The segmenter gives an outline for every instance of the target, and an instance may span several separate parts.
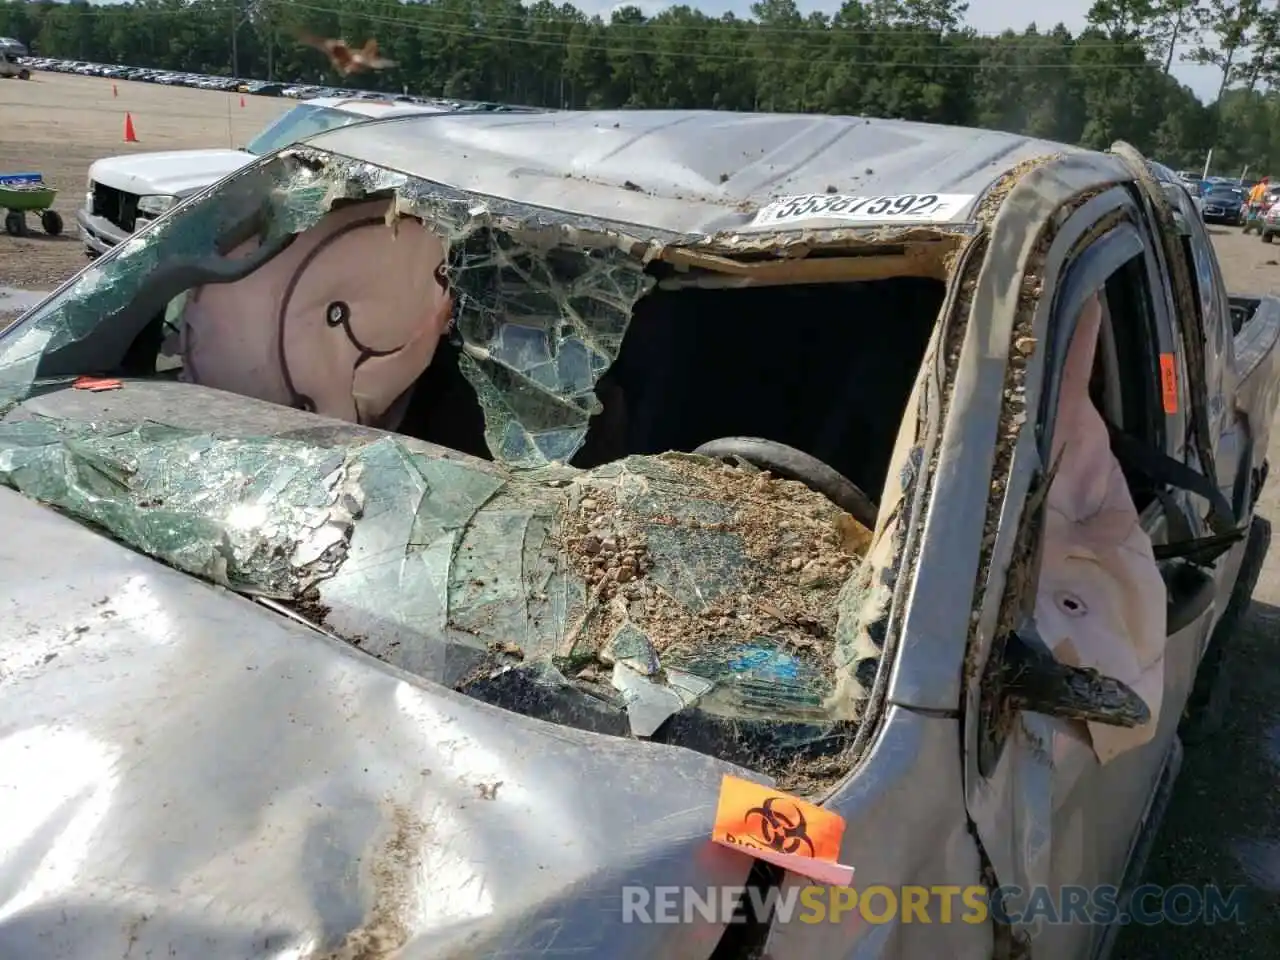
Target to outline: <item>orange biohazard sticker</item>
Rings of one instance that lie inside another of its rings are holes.
[[[711,838],[714,842],[827,884],[848,886],[854,869],[837,863],[846,823],[839,815],[773,788],[727,775],[723,779]]]
[[[1176,368],[1175,355],[1171,353],[1162,353],[1159,358],[1160,362],[1162,402],[1165,414],[1170,415],[1177,413],[1179,406],[1177,372]]]

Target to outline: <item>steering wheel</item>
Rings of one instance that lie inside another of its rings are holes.
[[[874,530],[878,514],[878,507],[869,497],[847,478],[820,460],[796,448],[771,440],[748,437],[727,437],[710,441],[697,447],[692,453],[718,459],[740,458],[781,478],[801,482],[814,491],[821,494],[852,516],[866,528]]]

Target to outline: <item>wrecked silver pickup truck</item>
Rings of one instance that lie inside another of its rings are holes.
[[[589,956],[625,958],[1088,957],[1108,949],[1106,916],[1048,925],[1024,911],[1035,893],[1133,881],[1181,757],[1179,728],[1209,736],[1224,645],[1265,555],[1269,529],[1253,516],[1277,394],[1280,303],[1227,299],[1202,223],[1129,147],[1100,154],[998,133],[864,119],[642,112],[397,118],[336,130],[260,160],[173,210],[87,268],[0,336],[0,570],[7,624],[0,652],[0,955],[36,960],[160,955],[183,958]],[[829,923],[788,922],[775,907],[804,877],[708,841],[724,774],[775,785],[841,816],[854,889],[983,889],[985,907],[962,921],[905,922],[882,904]],[[736,915],[676,909],[676,924],[624,909],[626,891],[755,892]]]

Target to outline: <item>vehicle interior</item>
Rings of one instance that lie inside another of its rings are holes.
[[[1054,651],[1065,662],[1093,667],[1131,687],[1158,717],[1163,691],[1158,668],[1167,639],[1184,630],[1208,610],[1217,590],[1211,562],[1236,540],[1226,536],[1209,552],[1201,553],[1173,494],[1180,488],[1199,493],[1194,486],[1155,465],[1150,455],[1134,456],[1134,449],[1165,450],[1158,340],[1143,255],[1136,255],[1110,274],[1083,312],[1066,363],[1054,437],[1055,454],[1062,452],[1062,464],[1049,493],[1049,530],[1035,616],[1045,637],[1071,637],[1070,649]],[[1102,761],[1146,741],[1136,730],[1089,723],[1088,731]],[[1089,362],[1088,390],[1072,398],[1073,363]],[[1195,674],[1194,662],[1170,667],[1176,677]],[[1247,305],[1232,303],[1233,325],[1238,329]],[[1081,564],[1070,558],[1078,552],[1098,556],[1097,564]],[[1168,648],[1171,656],[1188,657],[1192,644]],[[1099,544],[1125,541],[1120,551],[1099,551]],[[1116,602],[1105,599],[1119,584]],[[1117,601],[1125,612],[1116,619]],[[1203,696],[1198,685],[1192,702]],[[1163,604],[1164,617],[1153,614]],[[1110,470],[1113,481],[1102,481]]]
[[[1131,435],[1155,442],[1162,439],[1155,402],[1154,386],[1158,381],[1157,358],[1148,346],[1154,339],[1144,262],[1136,256],[1108,278],[1099,295],[1101,317],[1089,383],[1089,393],[1092,403],[1107,423]],[[1156,488],[1148,478],[1130,468],[1125,475],[1136,507],[1141,513],[1156,497]]]
[[[1247,297],[1233,296],[1230,303],[1231,321],[1233,335],[1239,334],[1247,323],[1255,316],[1260,305],[1260,299],[1255,297]]]
[[[1101,317],[1088,394],[1111,434],[1111,444],[1131,497],[1149,533],[1160,538],[1176,536],[1164,526],[1170,516],[1181,516],[1181,510],[1171,504],[1167,495],[1176,489],[1167,476],[1153,477],[1149,464],[1139,462],[1129,453],[1135,444],[1162,451],[1165,444],[1164,415],[1161,406],[1161,377],[1149,290],[1143,259],[1137,255],[1109,276],[1099,294]],[[1246,322],[1252,303],[1244,298],[1231,304],[1232,326]],[[1172,547],[1160,547],[1157,553],[1177,556]]]
[[[657,288],[637,303],[617,360],[595,388],[604,408],[594,419],[573,465],[588,468],[629,455],[694,450],[713,440],[735,437],[763,438],[798,449],[830,467],[878,501],[900,421],[944,297],[944,284],[931,278],[902,277],[876,281],[708,290],[691,285]],[[484,442],[483,416],[473,390],[458,370],[458,346],[444,343],[417,385],[399,432],[486,459],[492,458]]]

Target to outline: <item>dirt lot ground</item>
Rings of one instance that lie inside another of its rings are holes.
[[[1240,924],[1222,923],[1216,925],[1131,927],[1122,934],[1115,960],[1186,960],[1230,957],[1234,960],[1272,960],[1280,955],[1280,655],[1280,540],[1277,536],[1228,661],[1232,697],[1225,730],[1217,741],[1187,751],[1172,805],[1162,827],[1146,880],[1167,887],[1181,884],[1247,888]],[[1280,249],[1262,244],[1256,236],[1243,236],[1238,229],[1213,227],[1214,241],[1228,286],[1234,292],[1280,294]],[[1280,529],[1280,485],[1274,471],[1280,460],[1280,435],[1273,430],[1268,456],[1274,472],[1260,501],[1260,511]]]
[[[1231,957],[1235,960],[1271,960],[1280,954],[1280,655],[1280,523],[1277,540],[1230,658],[1233,699],[1227,729],[1219,742],[1188,752],[1172,808],[1163,827],[1147,880],[1167,886],[1178,884],[1244,886],[1248,892],[1244,925],[1132,927],[1122,935],[1118,960],[1172,960]],[[87,165],[99,157],[123,152],[239,145],[291,104],[275,99],[246,97],[246,108],[239,108],[239,96],[122,82],[113,98],[110,81],[42,74],[33,83],[0,82],[0,116],[6,132],[0,142],[0,171],[40,171],[61,190],[58,207],[70,226],[83,195]],[[78,238],[16,240],[0,234],[0,286],[50,290],[85,263]],[[1215,244],[1232,291],[1280,294],[1280,245],[1270,247],[1233,229],[1214,228]],[[1280,475],[1274,476],[1262,498],[1262,513],[1280,522]],[[121,142],[125,111],[131,111],[141,143],[129,146]],[[1272,464],[1280,465],[1280,434],[1276,432],[1269,453]]]
[[[67,225],[62,238],[49,238],[40,233],[26,239],[0,234],[0,285],[48,290],[84,265],[85,259],[75,226],[75,211],[84,201],[87,168],[96,159],[120,154],[166,150],[241,146],[269,122],[295,103],[279,98],[244,96],[245,107],[240,108],[240,95],[132,82],[117,82],[115,97],[111,80],[38,71],[30,82],[0,81],[0,172],[40,172],[59,192],[55,207]],[[139,143],[123,143],[126,112],[131,115]]]

